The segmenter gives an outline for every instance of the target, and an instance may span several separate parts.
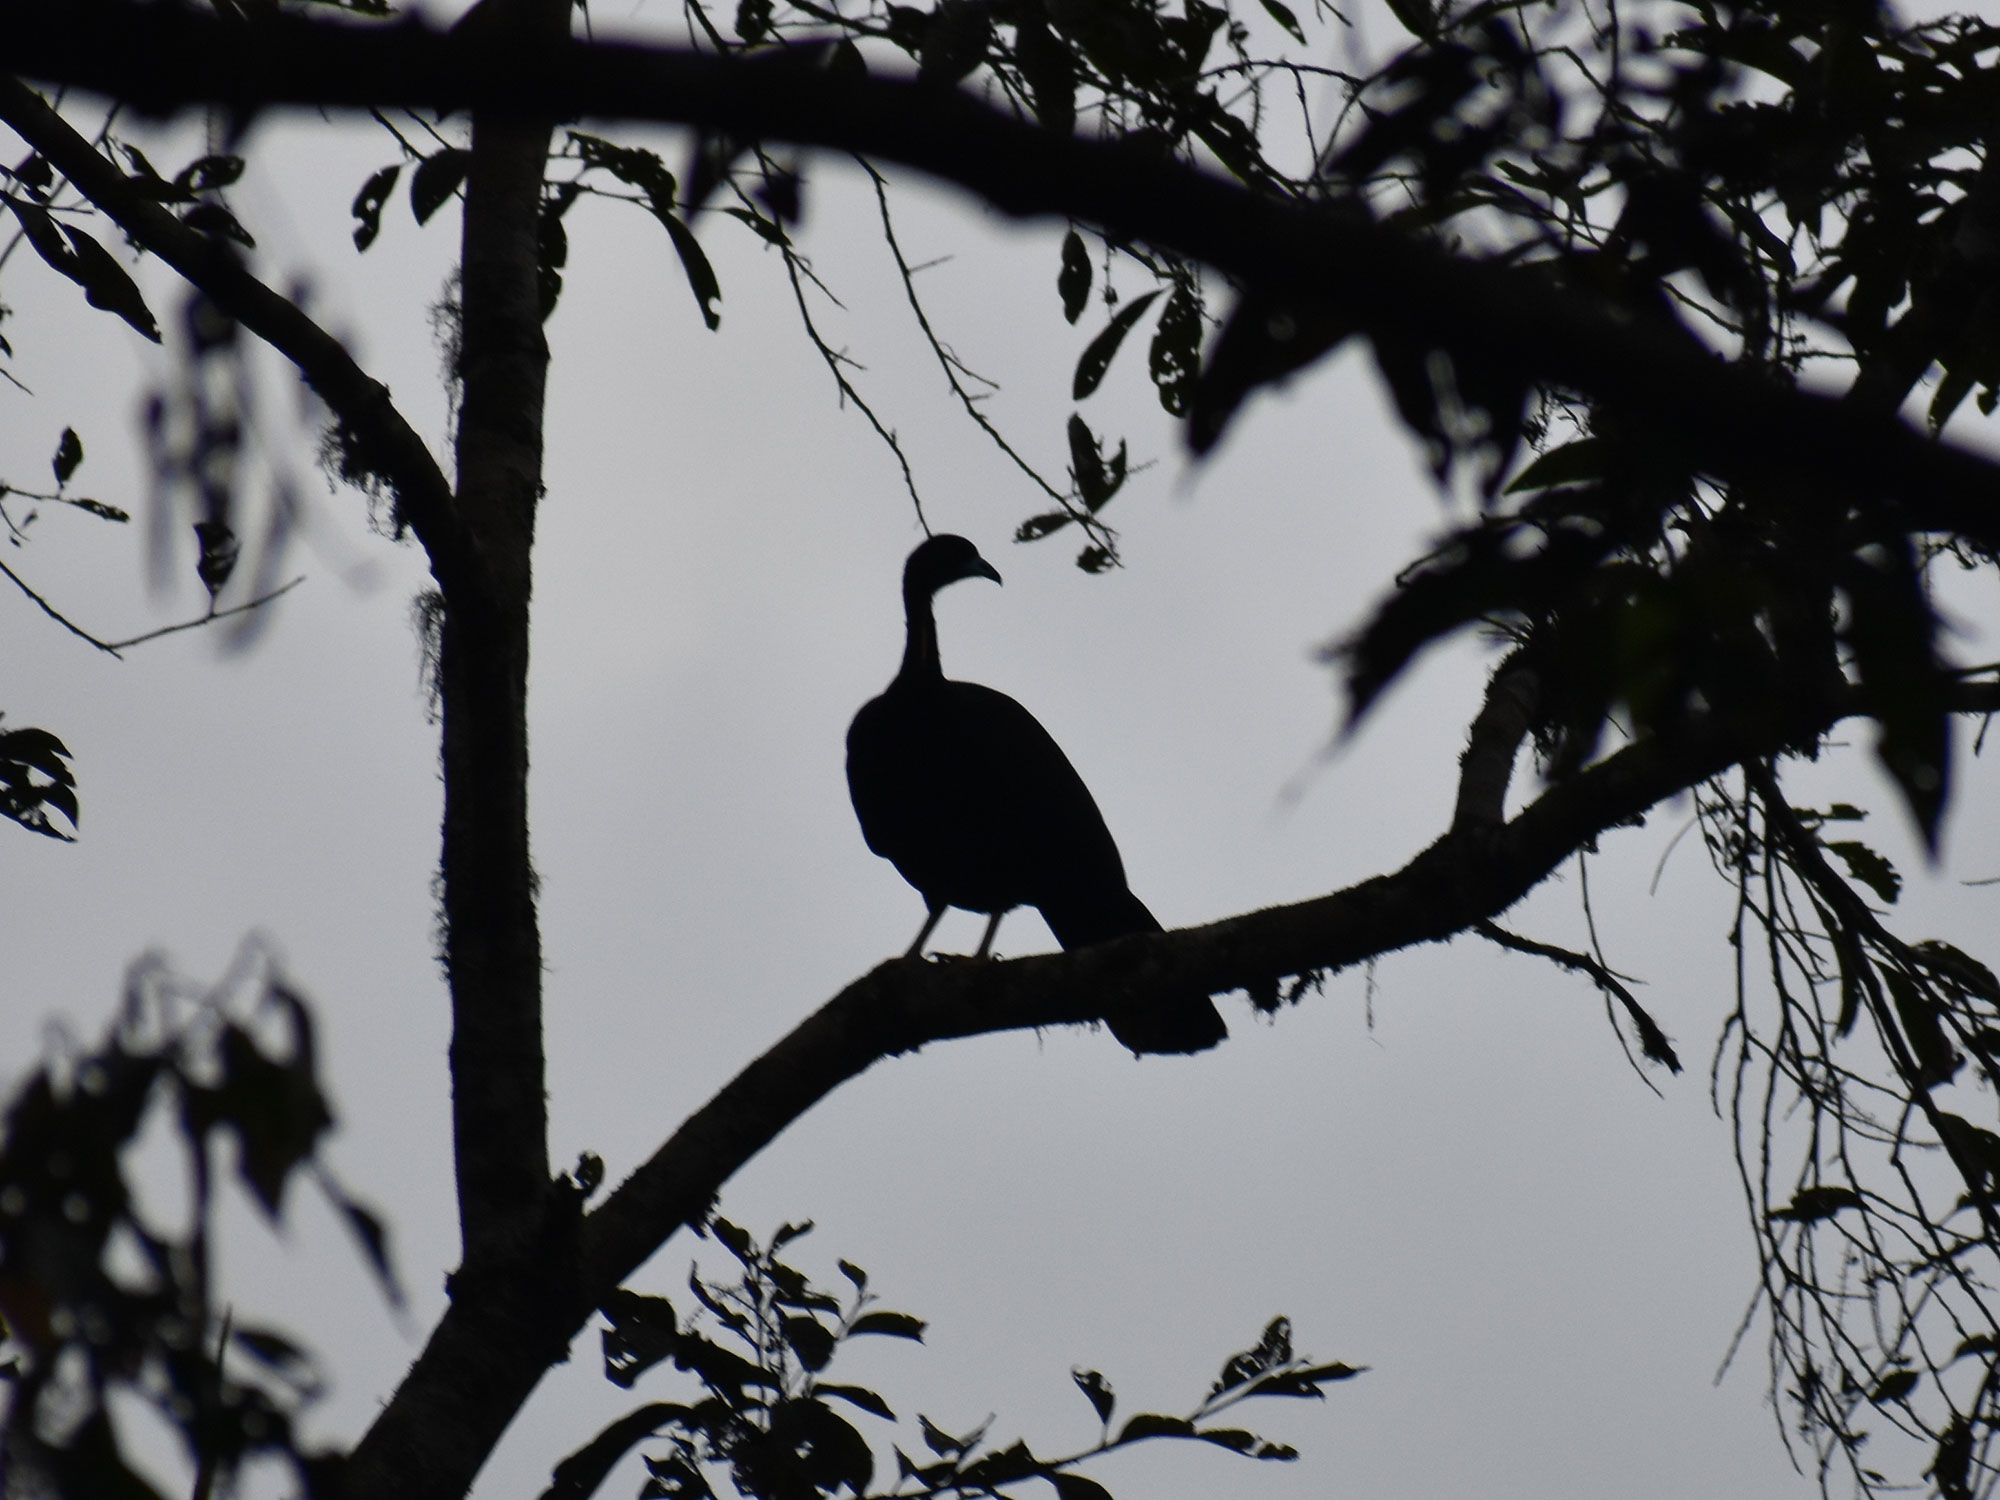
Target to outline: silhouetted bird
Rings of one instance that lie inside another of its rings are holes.
[[[1019,905],[1036,906],[1062,947],[1073,948],[1132,933],[1162,931],[1158,921],[1128,887],[1119,853],[1093,798],[1060,748],[1033,715],[1007,695],[975,683],[946,680],[941,669],[932,604],[934,592],[959,579],[1000,576],[963,537],[942,534],[920,544],[908,558],[902,583],[908,638],[900,670],[885,692],[859,710],[847,736],[847,772],[854,805],[869,848],[891,861],[927,903],[928,915],[909,953],[917,956],[948,905],[990,915],[978,954],[986,955],[1004,913]],[[1208,995],[1194,994],[1108,1019],[1113,1035],[1136,1052],[1185,1053],[1207,1049],[1226,1037],[1226,1027]]]

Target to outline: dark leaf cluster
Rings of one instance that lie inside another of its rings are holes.
[[[284,1461],[307,1495],[335,1493],[336,1460],[299,1450],[296,1420],[323,1385],[311,1355],[277,1330],[237,1323],[217,1303],[210,1267],[219,1150],[228,1138],[242,1185],[274,1224],[295,1179],[312,1177],[348,1223],[387,1293],[397,1296],[380,1221],[341,1190],[316,1155],[332,1117],[317,1080],[313,1024],[304,1002],[267,961],[256,960],[220,991],[194,992],[152,961],[134,969],[121,1015],[99,1046],[55,1054],[31,1075],[7,1107],[0,1144],[0,1303],[12,1386],[0,1446],[9,1492],[146,1498],[155,1491],[124,1459],[110,1405],[115,1392],[148,1404],[177,1436],[202,1493],[222,1492],[245,1462],[260,1455]],[[188,1200],[178,1228],[156,1222],[130,1176],[134,1143],[164,1135],[181,1155]]]
[[[833,1296],[779,1257],[813,1225],[785,1224],[763,1245],[735,1224],[717,1217],[707,1228],[733,1261],[736,1274],[718,1281],[691,1267],[688,1286],[695,1308],[683,1318],[667,1298],[622,1290],[602,1306],[605,1377],[624,1390],[665,1363],[693,1377],[701,1393],[690,1402],[654,1401],[628,1412],[557,1466],[541,1500],[588,1500],[627,1454],[639,1448],[647,1474],[641,1500],[703,1500],[730,1492],[756,1500],[829,1500],[838,1495],[967,1500],[1016,1496],[1027,1481],[1047,1481],[1061,1500],[1110,1500],[1104,1486],[1074,1471],[1078,1464],[1119,1447],[1159,1438],[1199,1441],[1263,1460],[1290,1460],[1296,1451],[1212,1420],[1242,1400],[1263,1396],[1322,1396],[1324,1385],[1361,1373],[1346,1364],[1315,1365],[1292,1354],[1289,1321],[1275,1318],[1255,1349],[1232,1357],[1208,1397],[1186,1418],[1141,1412],[1111,1432],[1117,1397],[1101,1373],[1079,1369],[1072,1376],[1104,1429],[1096,1445],[1061,1457],[1037,1456],[1023,1440],[1002,1447],[988,1440],[990,1421],[961,1434],[918,1413],[916,1426],[927,1458],[893,1445],[897,1476],[888,1490],[875,1492],[875,1448],[850,1419],[856,1411],[893,1424],[898,1415],[880,1393],[827,1378],[827,1370],[848,1340],[874,1335],[921,1342],[926,1324],[911,1315],[875,1308],[866,1271],[843,1259],[837,1264],[848,1290]]]

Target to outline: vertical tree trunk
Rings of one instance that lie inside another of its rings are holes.
[[[437,1361],[459,1374],[423,1424],[377,1424],[353,1455],[346,1476],[349,1495],[449,1497],[463,1495],[543,1369],[562,1357],[579,1318],[565,1289],[576,1203],[551,1181],[546,1141],[540,947],[528,819],[527,681],[534,522],[542,487],[543,423],[548,352],[540,306],[538,248],[543,183],[552,130],[549,123],[474,116],[461,263],[462,327],[456,504],[469,554],[435,570],[446,594],[439,666],[443,766],[442,911],[453,1020],[450,1059],[462,1260],[450,1283],[453,1307],[410,1379]],[[525,52],[567,32],[569,0],[489,0],[464,21]]]
[[[453,1011],[452,1069],[456,1164],[464,1269],[513,1258],[534,1238],[549,1184],[540,1003],[541,961],[528,828],[526,698],[532,541],[541,481],[543,407],[548,353],[540,312],[537,247],[541,194],[550,134],[548,125],[475,118],[464,217],[458,503],[477,556],[446,593],[440,668],[444,802],[442,862],[445,947]]]

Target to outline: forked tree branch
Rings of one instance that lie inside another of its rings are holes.
[[[598,41],[522,46],[501,26],[442,31],[417,18],[370,27],[272,12],[227,21],[162,0],[0,0],[0,53],[18,73],[102,92],[162,112],[202,102],[249,112],[276,104],[466,108],[528,116],[621,118],[699,124],[744,139],[780,139],[902,163],[967,189],[1008,214],[1069,217],[1097,224],[1115,236],[1172,248],[1266,291],[1319,298],[1371,336],[1407,346],[1452,349],[1489,366],[1598,397],[1675,447],[1697,469],[1739,480],[1782,474],[1788,489],[1835,516],[1850,502],[1889,503],[1907,529],[1950,531],[2000,551],[2000,465],[1922,436],[1885,413],[1864,412],[1725,362],[1676,325],[1636,318],[1524,272],[1463,257],[1375,222],[1336,218],[1121,144],[1072,138],[1011,117],[966,94],[907,78],[846,76],[817,67],[813,48],[795,47],[747,61],[667,47]]]
[[[399,510],[429,551],[434,571],[467,567],[472,561],[454,516],[450,486],[430,450],[395,407],[387,387],[364,372],[340,342],[317,325],[293,301],[272,290],[249,271],[231,247],[190,228],[148,196],[33,91],[14,78],[0,75],[0,118],[140,246],[169,265],[228,314],[290,360],[362,448],[370,465],[391,484]]]

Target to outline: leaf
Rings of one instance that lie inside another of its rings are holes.
[[[1255,1434],[1243,1429],[1202,1429],[1193,1434],[1202,1440],[1242,1453],[1248,1453],[1258,1445],[1259,1441]]]
[[[158,326],[136,283],[114,256],[92,237],[65,223],[60,227],[75,254],[74,267],[69,273],[85,289],[87,302],[101,309],[114,313],[154,344],[162,341]]]
[[[1989,1333],[1980,1333],[1969,1336],[1961,1341],[1952,1355],[1952,1362],[1974,1354],[1985,1355],[2000,1352],[2000,1335]]]
[[[1065,236],[1061,251],[1061,265],[1057,285],[1066,322],[1074,325],[1086,305],[1092,282],[1092,267],[1084,241],[1080,233],[1073,228]]]
[[[691,289],[696,297],[706,326],[711,332],[719,327],[720,315],[712,305],[722,297],[719,284],[714,271],[693,233],[682,219],[675,214],[655,212],[668,232],[683,265]]]
[[[1073,1381],[1090,1402],[1098,1415],[1101,1423],[1108,1426],[1115,1407],[1115,1394],[1100,1372],[1074,1367],[1071,1372]]]
[[[1885,967],[1880,971],[1889,988],[1902,1029],[1917,1066],[1917,1077],[1910,1081],[1920,1088],[1928,1088],[1949,1081],[1959,1070],[1963,1059],[1950,1042],[1942,1018],[1942,1007],[1928,990],[1900,968]]]
[[[671,1403],[650,1403],[614,1421],[583,1447],[560,1461],[552,1471],[551,1483],[539,1500],[586,1500],[596,1492],[617,1462],[633,1447],[655,1433],[663,1426],[688,1412],[688,1407]]]
[[[630,1389],[640,1375],[674,1353],[679,1339],[678,1320],[669,1299],[644,1295],[620,1288],[607,1298],[601,1309],[608,1325],[600,1335],[605,1378],[623,1388]]]
[[[1070,513],[1058,511],[1045,513],[1030,518],[1018,525],[1014,538],[1017,543],[1024,543],[1040,539],[1057,531],[1070,524],[1075,519]]]
[[[868,1280],[867,1273],[860,1267],[842,1258],[837,1263],[839,1270],[853,1285],[858,1294],[865,1294]]]
[[[365,1206],[342,1194],[335,1196],[336,1206],[360,1245],[379,1286],[392,1306],[402,1307],[404,1295],[394,1269],[389,1250],[387,1227],[381,1218]]]
[[[272,1330],[234,1325],[230,1331],[231,1340],[245,1352],[304,1396],[316,1395],[322,1388],[322,1379],[309,1353],[286,1337]]]
[[[1156,386],[1161,406],[1172,416],[1183,416],[1188,408],[1189,396],[1198,371],[1202,330],[1200,306],[1189,285],[1177,284],[1162,312],[1149,352],[1149,372]]]
[[[1844,1186],[1829,1185],[1801,1188],[1788,1206],[1770,1213],[1770,1219],[1810,1223],[1830,1218],[1842,1209],[1863,1207],[1863,1201],[1853,1189]]]
[[[1083,400],[1097,389],[1124,339],[1137,320],[1160,294],[1159,288],[1134,299],[1118,312],[1086,348],[1077,365],[1073,381],[1073,399]]]
[[[199,547],[197,574],[213,599],[227,583],[239,556],[239,543],[232,529],[223,521],[201,521],[193,524]]]
[[[1118,451],[1107,465],[1104,459],[1100,441],[1078,414],[1072,414],[1067,425],[1067,435],[1071,453],[1071,471],[1086,509],[1095,514],[1119,491],[1127,476],[1128,454],[1126,444],[1122,439]]]
[[[1048,1479],[1055,1488],[1058,1500],[1113,1500],[1111,1493],[1098,1482],[1081,1475],[1063,1472],[1052,1472],[1042,1476]]]
[[[352,237],[357,251],[365,252],[378,236],[382,211],[403,167],[397,163],[379,170],[366,181],[351,204],[351,213],[356,222]]]
[[[1189,1437],[1197,1435],[1193,1423],[1183,1418],[1143,1412],[1131,1418],[1124,1425],[1115,1441],[1118,1445],[1159,1437]]]
[[[218,202],[201,202],[186,210],[181,217],[181,222],[189,228],[210,238],[230,240],[247,248],[255,248],[255,240],[233,215]]]
[[[1227,1360],[1211,1390],[1211,1396],[1222,1395],[1292,1361],[1291,1326],[1287,1318],[1281,1316],[1271,1320],[1264,1331],[1257,1346],[1232,1356]]]
[[[1279,0],[1261,0],[1263,7],[1269,15],[1295,39],[1303,44],[1307,39],[1295,14]]]
[[[1905,1399],[1916,1386],[1920,1377],[1916,1370],[1898,1370],[1886,1375],[1869,1394],[1869,1400],[1877,1404],[1900,1402]]]
[[[51,462],[54,475],[59,490],[65,485],[83,460],[84,450],[79,436],[73,428],[65,426]]]
[[[1890,860],[1859,841],[1825,842],[1824,847],[1844,863],[1851,877],[1866,885],[1886,903],[1893,904],[1898,900],[1902,881]]]
[[[905,1313],[884,1311],[865,1314],[854,1322],[847,1331],[850,1336],[874,1334],[901,1338],[921,1342],[927,1325],[924,1321]]]
[[[815,1395],[837,1398],[848,1402],[873,1414],[892,1421],[896,1420],[895,1414],[883,1398],[872,1390],[848,1384],[816,1383],[812,1389]]]
[[[417,224],[425,224],[456,191],[465,180],[471,161],[471,151],[449,146],[420,161],[412,175],[410,186],[411,205]]]
[[[976,1432],[964,1438],[956,1437],[934,1424],[927,1416],[919,1414],[920,1430],[926,1444],[932,1452],[943,1459],[962,1455],[979,1441],[981,1433]]]
[[[1582,438],[1542,453],[1505,487],[1504,493],[1511,494],[1599,480],[1604,476],[1605,447],[1598,438]]]
[[[219,190],[233,184],[241,178],[245,170],[245,159],[239,156],[226,154],[212,154],[201,157],[180,172],[174,182],[175,189],[184,196]]]
[[[785,1340],[806,1370],[815,1373],[824,1368],[831,1358],[836,1344],[836,1338],[833,1332],[813,1318],[805,1316],[793,1316],[782,1319],[781,1327]]]
[[[1107,571],[1116,565],[1116,557],[1107,547],[1093,544],[1080,550],[1075,564],[1084,572],[1095,575]]]

